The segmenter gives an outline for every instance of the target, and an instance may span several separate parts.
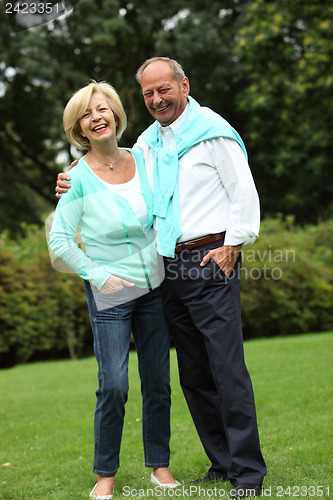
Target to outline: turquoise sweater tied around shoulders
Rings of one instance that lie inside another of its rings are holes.
[[[163,145],[159,130],[159,123],[156,121],[141,135],[151,150],[154,158],[154,178],[153,182],[154,192],[154,214],[157,219],[158,247],[158,252],[167,257],[174,257],[174,251],[177,240],[181,234],[178,190],[177,186],[178,168],[178,160],[189,151],[192,147],[201,142],[215,138],[222,137],[234,140],[239,144],[247,158],[245,146],[239,134],[226,120],[209,108],[200,106],[196,100],[188,96],[186,120],[180,131],[176,135],[176,144],[172,146]]]

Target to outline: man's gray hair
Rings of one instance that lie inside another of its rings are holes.
[[[145,61],[140,67],[137,71],[136,76],[136,78],[139,84],[141,84],[141,79],[143,71],[152,63],[158,61],[164,61],[168,63],[176,80],[179,84],[181,84],[184,77],[186,76],[182,67],[176,60],[171,59],[167,57],[154,57]]]

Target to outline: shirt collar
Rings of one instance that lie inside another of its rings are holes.
[[[180,116],[173,122],[168,126],[164,127],[160,125],[159,125],[158,129],[162,137],[168,130],[170,130],[175,134],[183,125],[186,119],[187,114],[188,110],[188,106],[187,104],[184,110]]]

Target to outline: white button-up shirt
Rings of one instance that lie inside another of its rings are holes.
[[[211,234],[226,231],[225,245],[249,244],[254,242],[259,234],[260,218],[259,199],[249,165],[241,148],[236,141],[220,137],[199,143],[179,159],[178,182],[181,235],[177,242],[183,242]],[[187,108],[182,115],[168,127],[158,127],[164,144],[175,144],[177,132],[186,118]],[[141,136],[134,147],[143,150],[149,181],[153,190],[153,181],[154,159],[150,149]]]

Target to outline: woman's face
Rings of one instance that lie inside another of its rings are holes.
[[[116,128],[118,124],[118,119],[115,119],[113,112],[111,109],[105,94],[101,92],[94,92],[91,97],[89,104],[79,121],[82,136],[87,138],[90,144],[97,142],[97,143],[104,142],[115,136],[116,138]]]

